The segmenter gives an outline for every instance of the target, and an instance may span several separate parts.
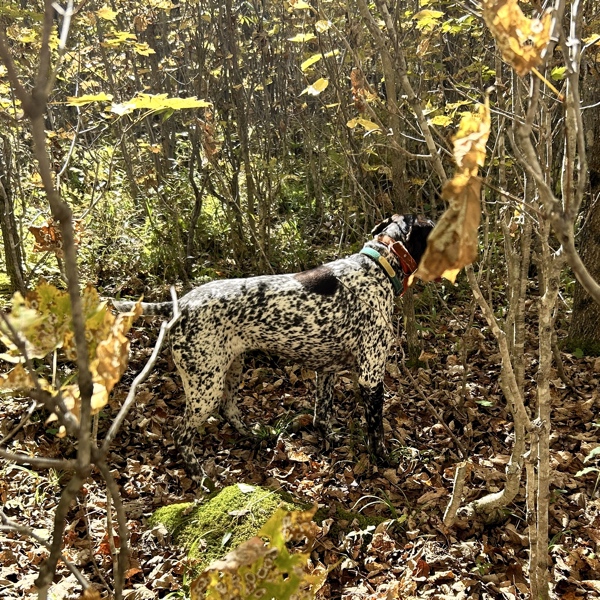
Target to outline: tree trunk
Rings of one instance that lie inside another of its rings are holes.
[[[572,319],[567,342],[569,350],[580,349],[586,354],[591,355],[600,355],[600,307],[577,281],[574,295]],[[580,255],[587,268],[596,281],[600,281],[600,189],[596,189],[595,198],[588,210],[585,223],[580,233]],[[596,173],[596,177],[600,177],[600,171]]]
[[[579,233],[579,252],[584,264],[596,281],[600,281],[600,113],[596,110],[585,110],[583,114],[585,130],[590,183],[590,202],[585,214],[584,224]],[[583,288],[580,283],[576,281],[574,294],[572,318],[567,341],[567,348],[572,351],[578,348],[588,355],[600,355],[600,307]],[[586,105],[597,101],[600,93],[600,74],[593,65],[588,65],[587,84],[583,87],[584,97],[583,104]]]
[[[14,214],[14,207],[8,170],[9,161],[8,157],[3,157],[0,151],[0,228],[2,235],[5,259],[6,269],[10,282],[10,287],[9,291],[11,294],[17,291],[24,293],[26,290],[25,279],[23,273],[23,266],[20,243],[18,237],[18,231]],[[8,155],[8,140],[4,137],[4,150]]]

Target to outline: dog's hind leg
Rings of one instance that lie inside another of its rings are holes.
[[[334,387],[336,380],[336,374],[333,372],[323,372],[319,371],[316,375],[316,395],[313,421],[313,425],[320,430],[323,436],[327,439],[331,433],[331,419],[333,407]]]
[[[243,369],[243,356],[236,356],[233,360],[226,373],[224,389],[224,399],[222,407],[222,411],[228,422],[236,428],[236,430],[242,434],[248,434],[248,430],[241,417],[241,413],[238,404],[237,394],[240,383],[242,379]]]
[[[203,366],[202,370],[193,374],[180,371],[186,394],[186,406],[182,421],[174,433],[174,439],[184,462],[185,468],[194,480],[199,481],[202,475],[198,459],[195,453],[198,428],[204,424],[212,413],[216,412],[222,402],[225,388],[225,370],[221,364],[211,364]]]

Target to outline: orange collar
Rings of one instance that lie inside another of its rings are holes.
[[[378,235],[375,239],[388,247],[391,251],[398,259],[405,275],[410,275],[418,268],[416,262],[404,245],[400,242],[395,240],[386,234]],[[405,276],[405,282],[408,280]]]

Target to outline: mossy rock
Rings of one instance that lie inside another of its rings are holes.
[[[198,572],[206,567],[213,561],[221,558],[240,544],[254,536],[280,506],[288,510],[305,510],[307,505],[294,502],[291,498],[264,488],[243,484],[237,484],[225,488],[201,504],[191,503],[176,504],[160,508],[150,518],[148,523],[152,526],[162,524],[170,533],[175,544],[186,549],[191,560],[195,564],[194,571]]]

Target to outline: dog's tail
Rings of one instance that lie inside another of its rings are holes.
[[[141,304],[143,311],[142,315],[149,316],[172,316],[173,312],[173,302],[150,303],[142,302]],[[112,300],[112,303],[115,309],[119,312],[131,312],[137,302],[127,301],[122,301]]]

